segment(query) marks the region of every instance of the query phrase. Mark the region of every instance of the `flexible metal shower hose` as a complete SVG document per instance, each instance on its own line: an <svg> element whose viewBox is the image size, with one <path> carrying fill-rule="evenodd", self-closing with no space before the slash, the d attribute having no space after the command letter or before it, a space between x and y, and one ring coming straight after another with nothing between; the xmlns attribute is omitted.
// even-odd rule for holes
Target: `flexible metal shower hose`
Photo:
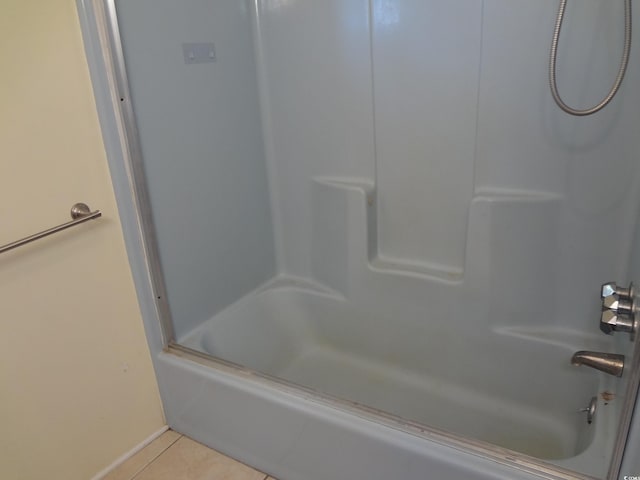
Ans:
<svg viewBox="0 0 640 480"><path fill-rule="evenodd" d="M626 72L630 54L632 34L632 0L625 0L624 12L625 22L624 46L620 68L612 88L605 98L599 103L593 107L588 109L580 110L569 107L561 98L558 91L556 76L556 63L558 46L561 28L563 23L566 8L567 0L560 0L560 4L556 21L551 48L549 64L549 82L553 98L559 107L564 111L569 114L577 116L587 116L596 113L606 106L614 97L617 93L624 78Z"/></svg>

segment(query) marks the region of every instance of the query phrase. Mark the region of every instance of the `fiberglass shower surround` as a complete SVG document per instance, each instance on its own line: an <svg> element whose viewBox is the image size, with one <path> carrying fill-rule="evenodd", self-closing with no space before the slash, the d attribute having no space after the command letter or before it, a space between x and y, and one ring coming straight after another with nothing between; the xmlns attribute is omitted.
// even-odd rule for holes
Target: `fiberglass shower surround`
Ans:
<svg viewBox="0 0 640 480"><path fill-rule="evenodd" d="M608 280L628 281L640 198L639 138L640 94L636 88L639 62L630 61L625 82L608 106L589 118L570 117L557 107L548 89L549 43L557 12L557 0L377 0L173 2L169 0L115 1L154 228L171 319L167 335L181 346L314 392L327 401L339 401L406 425L435 430L495 455L507 449L534 463L604 477L613 447L622 402L599 403L591 425L581 410L603 391L623 391L624 381L569 364L572 353L583 349L631 354L631 344L598 332L598 286ZM606 2L585 0L568 8L557 49L558 88L569 106L595 105L616 81L621 43L626 2ZM167 399L170 422L213 445L217 429L184 413L175 396ZM190 62L186 53L198 40L216 53L204 62ZM266 458L253 451L242 455Z"/></svg>

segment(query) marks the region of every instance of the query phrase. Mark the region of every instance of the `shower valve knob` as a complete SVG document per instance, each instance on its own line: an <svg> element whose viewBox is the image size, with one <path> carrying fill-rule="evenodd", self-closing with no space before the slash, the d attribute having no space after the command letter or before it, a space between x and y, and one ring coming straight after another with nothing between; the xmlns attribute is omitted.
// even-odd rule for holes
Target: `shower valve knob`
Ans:
<svg viewBox="0 0 640 480"><path fill-rule="evenodd" d="M637 307L635 287L631 282L627 288L619 286L614 282L609 282L602 285L601 292L602 306L600 322L600 327L601 331L607 334L611 334L615 332L622 332L629 333L631 342L635 340L636 332L640 331L640 315L636 314Z"/></svg>
<svg viewBox="0 0 640 480"><path fill-rule="evenodd" d="M628 288L619 286L614 282L610 282L602 285L601 292L602 306L603 310L611 310L617 313L628 314L633 313L633 300L634 291L632 282Z"/></svg>
<svg viewBox="0 0 640 480"><path fill-rule="evenodd" d="M618 285L614 282L608 282L603 284L601 288L601 294L602 298L615 293L621 296L630 298L633 293L633 282L626 288Z"/></svg>
<svg viewBox="0 0 640 480"><path fill-rule="evenodd" d="M632 315L621 313L614 310L605 308L601 312L600 330L607 334L611 334L614 332L625 332L632 333L634 330L634 320Z"/></svg>

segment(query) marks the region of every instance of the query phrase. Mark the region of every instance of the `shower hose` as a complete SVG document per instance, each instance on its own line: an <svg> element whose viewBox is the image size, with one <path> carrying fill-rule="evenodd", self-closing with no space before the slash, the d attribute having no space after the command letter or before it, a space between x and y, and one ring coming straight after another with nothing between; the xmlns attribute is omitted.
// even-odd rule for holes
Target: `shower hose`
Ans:
<svg viewBox="0 0 640 480"><path fill-rule="evenodd" d="M553 98L559 107L564 111L569 114L577 116L586 116L594 114L604 108L616 95L625 76L630 54L632 34L632 0L624 0L624 15L625 19L624 24L624 46L621 63L619 70L612 88L603 100L599 103L591 108L580 110L569 107L562 99L559 94L556 77L556 64L558 47L560 34L565 14L567 0L560 0L560 4L556 21L551 47L549 63L549 82Z"/></svg>

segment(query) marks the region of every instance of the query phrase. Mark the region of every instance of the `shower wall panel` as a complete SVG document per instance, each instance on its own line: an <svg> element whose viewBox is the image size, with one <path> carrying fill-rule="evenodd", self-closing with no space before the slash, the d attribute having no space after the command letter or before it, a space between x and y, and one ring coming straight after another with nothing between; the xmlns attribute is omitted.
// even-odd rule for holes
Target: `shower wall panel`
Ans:
<svg viewBox="0 0 640 480"><path fill-rule="evenodd" d="M640 140L633 126L640 124L640 93L637 89L640 62L633 61L619 95L608 107L593 117L571 118L553 103L548 84L548 56L558 0L466 0L462 2L402 0L259 1L257 39L263 54L266 103L271 144L270 165L277 183L275 204L282 220L282 272L313 278L341 291L345 290L346 258L328 260L330 247L320 241L334 223L328 210L319 216L313 206L313 179L367 186L373 220L365 248L375 266L421 276L425 282L466 279L472 265L485 264L479 278L486 283L488 308L494 325L563 326L597 333L598 285L609 279L626 278L640 184L639 169L634 166ZM571 105L588 106L602 99L614 80L622 47L623 3L587 0L569 5L559 51L558 77L561 94ZM498 239L502 228L521 239L516 249L492 249L492 261L467 257L483 251L468 233L468 226L480 209L491 218L488 235ZM637 34L632 49L640 50Z"/></svg>
<svg viewBox="0 0 640 480"><path fill-rule="evenodd" d="M225 1L181 3L145 0L117 3L163 266L178 334L183 334L279 272L313 279L344 293L353 281L348 256L368 256L373 268L416 276L426 287L437 281L470 282L471 264L486 291L485 301L493 325L544 325L596 329L592 316L597 309L597 286L604 280L626 278L640 181L634 160L640 141L632 126L640 124L639 94L631 86L638 82L640 62L633 62L619 96L602 112L592 118L570 118L554 105L547 85L547 60L557 0L429 0ZM622 4L588 0L570 6L562 38L558 70L561 93L571 105L587 105L599 100L611 85L621 51ZM339 253L342 244L352 219L318 206L326 200L327 185L362 187L367 191L368 238L359 247ZM487 238L500 238L504 231L519 239L517 248L492 248L490 261L481 257L487 245L476 245L467 225L487 221ZM186 65L180 46L192 42L214 42L216 62ZM275 240L270 204L277 220ZM470 218L482 212L486 219Z"/></svg>
<svg viewBox="0 0 640 480"><path fill-rule="evenodd" d="M135 2L119 1L117 5L134 108L137 118L160 253L175 327L179 337L273 276L276 267L268 185L260 115L255 58L252 37L252 13L247 2L232 0L209 2L197 1L144 0ZM215 63L187 64L183 56L182 43L211 42L215 45Z"/></svg>
<svg viewBox="0 0 640 480"><path fill-rule="evenodd" d="M569 116L558 108L551 97L547 79L549 48L557 4L556 0L533 1L527 0L485 0L478 126L477 189L527 190L576 194L573 190L585 179L580 170L592 171L600 165L612 168L609 162L620 156L627 157L638 143L626 141L633 130L625 105L640 97L631 86L639 62L632 62L630 75L625 82L620 95L606 108L596 115L582 118ZM609 90L617 72L622 48L623 2L603 2L596 0L586 0L569 6L562 32L558 61L558 81L561 95L572 107L591 106L599 102ZM579 200L599 199L610 187L611 178L596 174L600 181L590 186L597 189Z"/></svg>
<svg viewBox="0 0 640 480"><path fill-rule="evenodd" d="M375 175L372 88L368 0L339 0L305 1L263 0L259 3L259 38L264 56L267 101L270 114L267 128L271 133L271 160L277 184L277 204L282 221L282 269L290 274L308 277L312 275L311 257L312 229L312 177L355 177L372 182Z"/></svg>
<svg viewBox="0 0 640 480"><path fill-rule="evenodd" d="M539 302L537 325L559 325L597 333L598 285L610 279L626 279L638 201L637 153L640 149L640 138L634 131L640 120L640 92L637 88L640 62L632 58L627 76L618 96L605 109L591 117L572 117L561 111L551 97L547 80L549 49L558 0L485 0L476 165L476 194L510 195L543 199L555 194L561 199L555 212L557 228L546 232L558 244L553 250L537 258L537 266L554 274L536 280L547 285L534 295ZM568 104L577 108L590 107L599 102L609 90L617 72L623 45L623 2L586 1L568 4L558 57L558 82L561 95ZM517 274L529 285L534 269ZM633 48L637 52L640 46L636 35ZM496 303L502 303L501 295L495 295ZM514 229L525 228L516 221ZM533 250L523 256L535 256Z"/></svg>
<svg viewBox="0 0 640 480"><path fill-rule="evenodd" d="M464 267L464 257L469 205L473 195L474 158L481 37L481 2L474 0L451 1L447 0L373 0L373 34L378 211L378 254L381 260L397 265L423 269L437 275L461 274Z"/></svg>

